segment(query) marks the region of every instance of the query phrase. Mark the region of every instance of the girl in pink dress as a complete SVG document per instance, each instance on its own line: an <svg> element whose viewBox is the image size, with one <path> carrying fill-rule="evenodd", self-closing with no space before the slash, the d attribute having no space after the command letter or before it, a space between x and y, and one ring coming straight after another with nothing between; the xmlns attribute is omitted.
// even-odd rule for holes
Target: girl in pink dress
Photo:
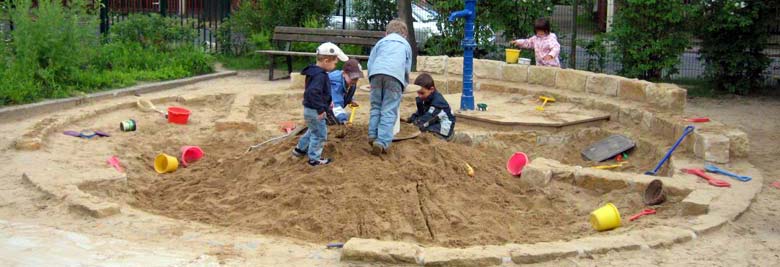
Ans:
<svg viewBox="0 0 780 267"><path fill-rule="evenodd" d="M511 44L524 49L535 49L536 64L541 66L560 67L559 55L560 51L560 45L557 40L557 36L553 33L550 32L550 23L545 19L537 19L534 25L534 28L536 35L527 39L520 39L512 41Z"/></svg>

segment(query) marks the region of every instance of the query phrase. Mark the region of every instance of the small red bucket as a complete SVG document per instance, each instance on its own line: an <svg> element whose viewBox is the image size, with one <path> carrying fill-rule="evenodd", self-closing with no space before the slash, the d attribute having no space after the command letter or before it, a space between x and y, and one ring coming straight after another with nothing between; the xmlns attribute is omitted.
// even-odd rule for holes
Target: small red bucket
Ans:
<svg viewBox="0 0 780 267"><path fill-rule="evenodd" d="M191 112L190 110L181 107L177 107L173 106L175 107L169 107L167 111L168 111L168 122L170 123L183 124L187 124L188 119Z"/></svg>

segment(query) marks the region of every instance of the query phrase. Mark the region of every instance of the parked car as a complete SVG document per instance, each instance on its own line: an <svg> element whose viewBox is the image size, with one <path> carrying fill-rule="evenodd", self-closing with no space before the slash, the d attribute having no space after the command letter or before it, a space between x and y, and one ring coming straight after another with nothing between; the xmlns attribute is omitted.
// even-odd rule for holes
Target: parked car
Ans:
<svg viewBox="0 0 780 267"><path fill-rule="evenodd" d="M436 11L432 10L413 4L412 13L415 35L418 47L422 47L425 42L432 36L440 36L441 34L437 26L437 19L439 15ZM357 17L351 16L347 16L346 19L341 15L332 15L329 19L329 28L338 29L342 28L342 24L343 22L346 29L358 29Z"/></svg>

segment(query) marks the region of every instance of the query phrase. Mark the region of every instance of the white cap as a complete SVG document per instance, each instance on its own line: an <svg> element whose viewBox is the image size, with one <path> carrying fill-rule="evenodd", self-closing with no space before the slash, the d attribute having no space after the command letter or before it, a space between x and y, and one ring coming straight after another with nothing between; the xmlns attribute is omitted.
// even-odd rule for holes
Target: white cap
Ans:
<svg viewBox="0 0 780 267"><path fill-rule="evenodd" d="M345 62L349 60L349 57L336 45L330 42L327 42L322 44L318 47L316 51L317 55L326 55L337 56L340 61Z"/></svg>

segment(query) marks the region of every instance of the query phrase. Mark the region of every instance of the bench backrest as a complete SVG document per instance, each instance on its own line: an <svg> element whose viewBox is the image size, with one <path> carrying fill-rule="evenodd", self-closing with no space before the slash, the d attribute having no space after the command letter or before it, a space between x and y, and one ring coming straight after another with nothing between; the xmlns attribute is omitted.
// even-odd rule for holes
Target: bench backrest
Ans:
<svg viewBox="0 0 780 267"><path fill-rule="evenodd" d="M384 32L378 31L352 30L330 29L318 29L310 28L290 27L278 26L274 28L273 41L302 42L310 42L317 43L332 42L338 44L350 44L366 46L372 46L386 35Z"/></svg>

